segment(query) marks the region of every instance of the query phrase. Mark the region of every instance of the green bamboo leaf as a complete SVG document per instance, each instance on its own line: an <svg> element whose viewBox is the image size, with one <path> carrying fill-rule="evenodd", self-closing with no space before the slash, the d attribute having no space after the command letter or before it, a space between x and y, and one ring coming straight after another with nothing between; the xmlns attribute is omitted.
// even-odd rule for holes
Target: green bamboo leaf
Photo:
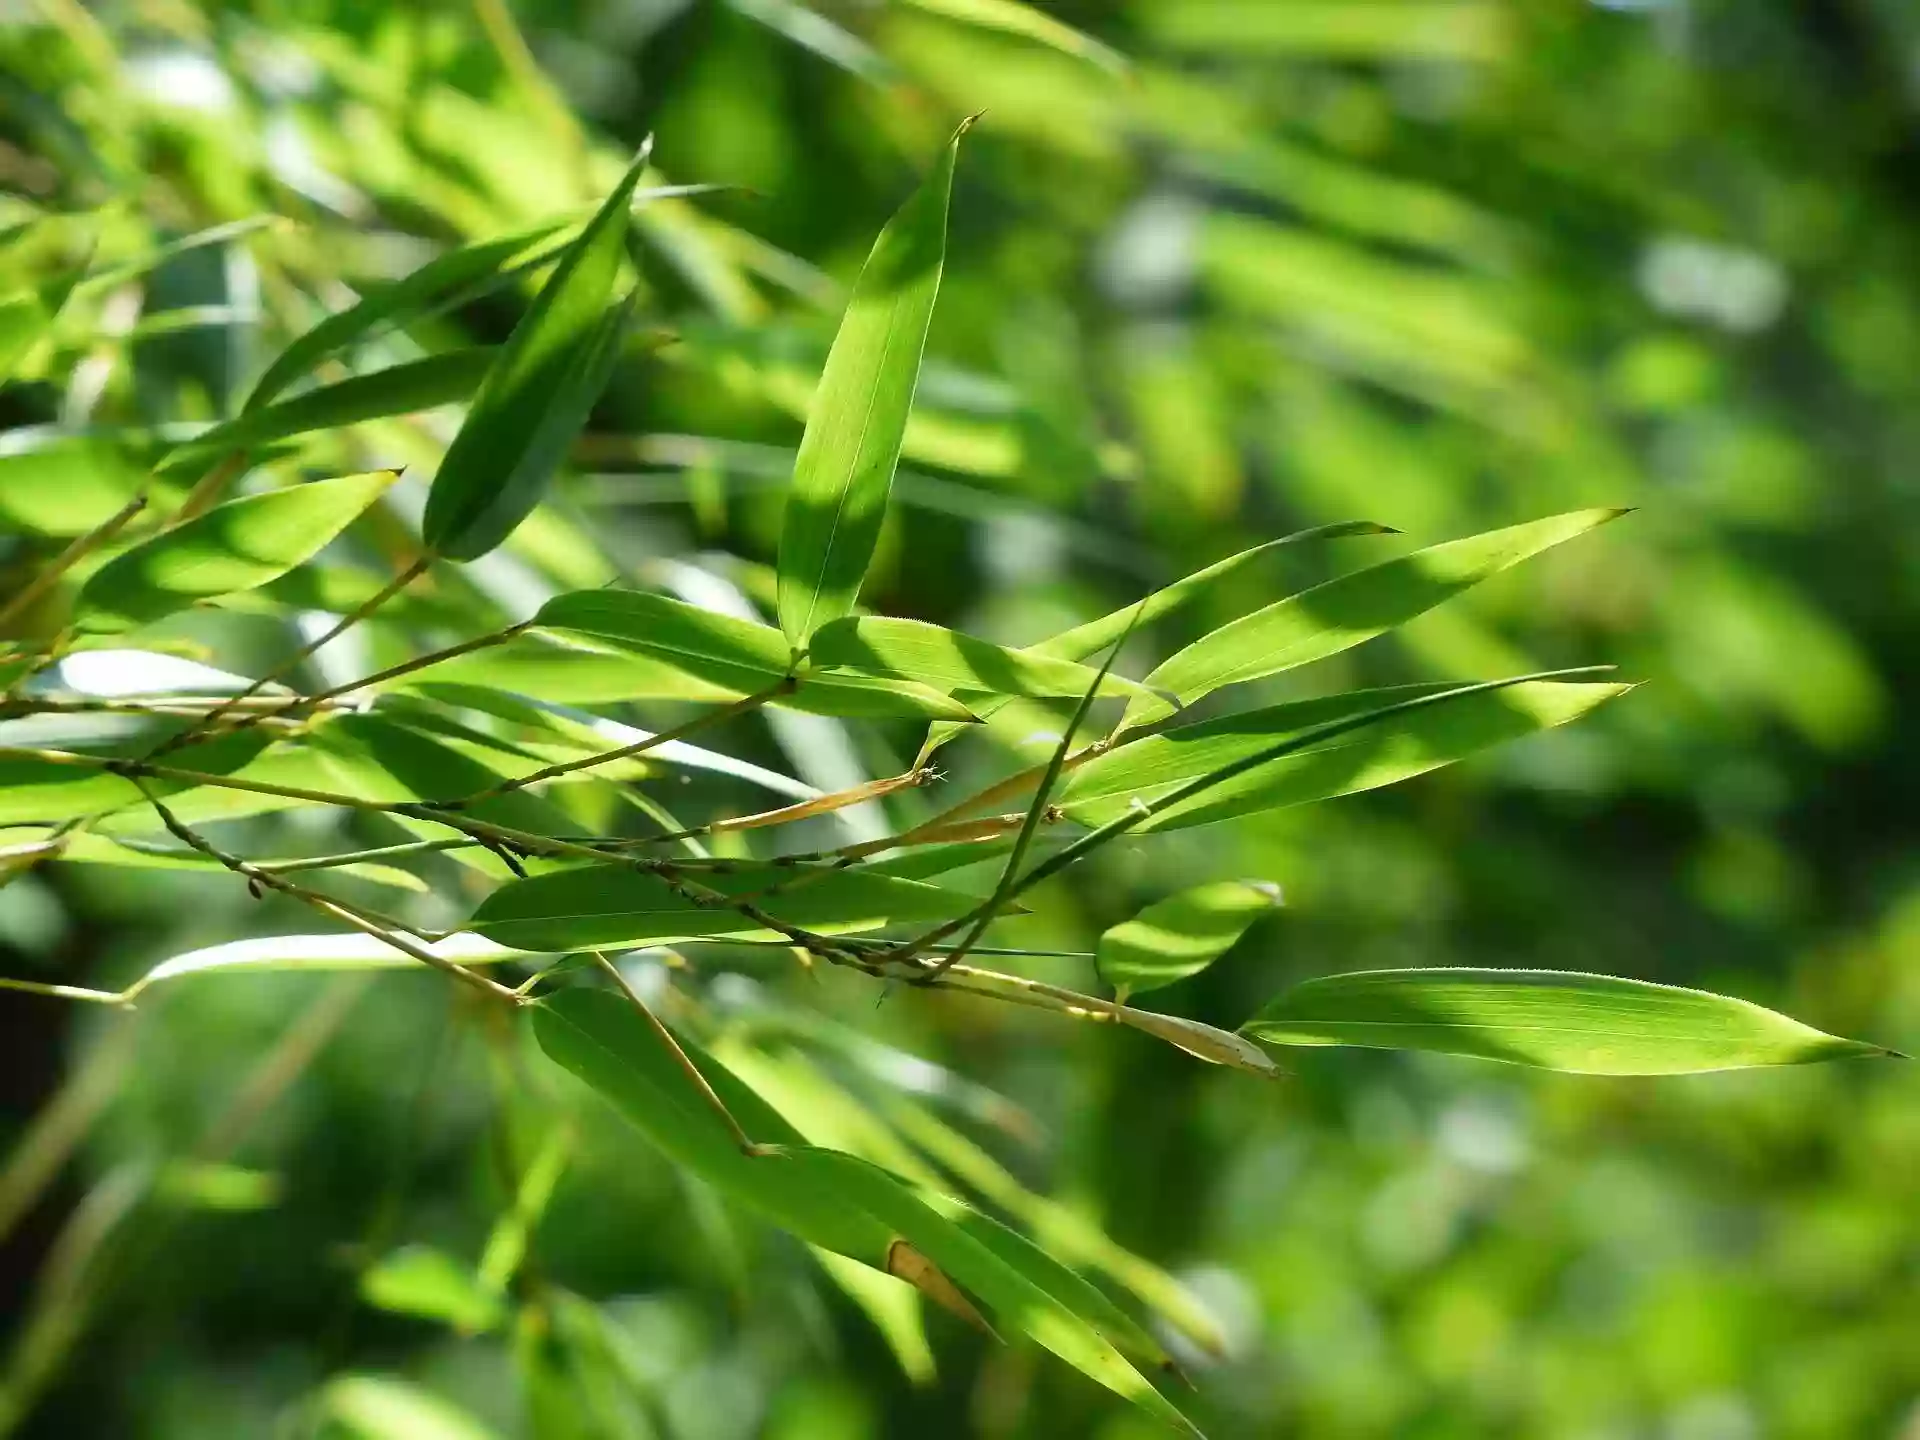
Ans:
<svg viewBox="0 0 1920 1440"><path fill-rule="evenodd" d="M1115 74L1125 74L1129 68L1126 58L1109 47L1032 6L1016 0L904 0L912 7L982 28L1026 38L1090 62Z"/></svg>
<svg viewBox="0 0 1920 1440"><path fill-rule="evenodd" d="M944 261L948 207L959 142L971 120L958 130L931 175L882 230L857 281L824 369L796 461L780 545L778 610L781 630L798 650L819 626L852 613L882 523L919 372Z"/></svg>
<svg viewBox="0 0 1920 1440"><path fill-rule="evenodd" d="M254 449L293 437L416 412L467 400L479 387L496 355L490 347L474 347L438 354L351 377L242 414L197 435L165 455L158 468L160 475L184 478L204 471L223 454Z"/></svg>
<svg viewBox="0 0 1920 1440"><path fill-rule="evenodd" d="M1144 601L1124 606L1104 616L1061 633L1028 648L1026 653L1072 660L1084 660L1120 639L1131 624L1146 625L1184 608L1273 550L1305 542L1400 533L1395 528L1368 521L1351 521L1328 524L1298 531L1237 552L1150 594Z"/></svg>
<svg viewBox="0 0 1920 1440"><path fill-rule="evenodd" d="M1387 786L1454 762L1483 749L1576 719L1600 704L1632 688L1628 684L1528 681L1495 691L1470 692L1318 742L1250 768L1139 823L1142 830L1186 828L1257 811L1322 800ZM1183 785L1250 760L1293 735L1459 687L1443 684L1421 684L1362 691L1265 708L1144 737L1090 760L1070 774L1056 801L1065 814L1084 825L1101 825L1172 794Z"/></svg>
<svg viewBox="0 0 1920 1440"><path fill-rule="evenodd" d="M421 1245L410 1245L386 1255L360 1275L359 1296L368 1305L392 1313L443 1323L464 1335L475 1335L496 1329L506 1318L506 1308L499 1296L482 1288L473 1270L439 1249Z"/></svg>
<svg viewBox="0 0 1920 1440"><path fill-rule="evenodd" d="M501 543L533 509L609 377L619 351L620 334L637 292L609 309L626 246L631 200L647 157L644 149L578 238L569 247L504 346L434 479L422 523L423 540L437 553L456 560L473 560Z"/></svg>
<svg viewBox="0 0 1920 1440"><path fill-rule="evenodd" d="M908 677L933 686L1003 695L1082 697L1097 683L1099 696L1140 696L1143 692L1137 683L1109 673L1103 679L1095 669L1076 662L1009 649L969 635L924 622L890 617L848 617L828 623L814 634L809 650L809 677L831 667L837 674L849 671Z"/></svg>
<svg viewBox="0 0 1920 1440"><path fill-rule="evenodd" d="M1485 579L1540 552L1627 513L1619 508L1578 511L1437 545L1328 582L1249 614L1177 652L1153 671L1144 683L1187 704L1222 686L1260 679L1339 653L1398 626ZM1131 707L1127 723L1140 724L1165 714L1165 708L1145 700Z"/></svg>
<svg viewBox="0 0 1920 1440"><path fill-rule="evenodd" d="M96 437L64 437L0 456L0 521L37 534L64 537L84 535L121 509L148 481L148 469L121 445ZM14 432L9 441L25 432Z"/></svg>
<svg viewBox="0 0 1920 1440"><path fill-rule="evenodd" d="M532 1007L534 1035L546 1055L608 1100L667 1157L766 1219L812 1244L881 1269L894 1236L885 1226L828 1189L762 1156L749 1156L650 1024L625 1000L602 991L571 989L549 995ZM804 1144L801 1135L736 1077L683 1037L681 1049L750 1138L759 1145Z"/></svg>
<svg viewBox="0 0 1920 1440"><path fill-rule="evenodd" d="M1830 1035L1744 1000L1686 988L1608 976L1539 970L1439 969L1361 972L1308 981L1279 996L1242 1028L1270 1045L1341 1045L1437 1051L1584 1074L1666 1075L1868 1056L1894 1056L1899 1052Z"/></svg>
<svg viewBox="0 0 1920 1440"><path fill-rule="evenodd" d="M883 1224L951 1278L983 1301L1003 1325L1016 1329L1099 1383L1184 1434L1196 1436L1201 1432L1141 1375L1101 1329L1112 1301L1088 1299L1086 1282L1036 1248L949 1198L918 1191L888 1172L854 1156L819 1148L794 1146L769 1159L769 1165L807 1176L825 1192L838 1194Z"/></svg>
<svg viewBox="0 0 1920 1440"><path fill-rule="evenodd" d="M604 699L634 699L673 686L672 676L689 677L706 691L660 697L731 700L791 683L790 692L776 697L777 703L816 713L854 717L947 718L966 723L973 715L966 706L918 680L891 677L808 673L794 680L790 650L782 634L771 627L644 592L608 589L568 593L548 602L535 618L542 629L614 644L658 664L616 683L624 687ZM575 658L572 668L584 672L586 663Z"/></svg>
<svg viewBox="0 0 1920 1440"><path fill-rule="evenodd" d="M1120 638L1138 610L1140 625L1160 619L1194 602L1257 559L1275 549L1307 541L1399 533L1390 527L1367 521L1334 523L1302 530L1238 552L1158 590L1144 599L1025 648L1022 654L1075 661L1087 659ZM969 693L960 695L983 721L990 721L1017 707L1010 697L975 696ZM938 723L931 727L918 759L923 765L936 749L965 731L958 725ZM998 733L1017 737L1035 729L1009 713Z"/></svg>
<svg viewBox="0 0 1920 1440"><path fill-rule="evenodd" d="M602 947L629 947L699 940L782 940L781 933L719 902L707 904L686 897L658 876L619 864L572 868L534 876L496 889L475 911L467 928L509 947L567 950ZM744 864L728 874L701 873L699 883L790 925L818 933L840 934L871 930L893 923L942 921L971 908L972 899L928 884L848 870L820 875L783 892L767 894L769 887L794 879L791 870L769 865Z"/></svg>
<svg viewBox="0 0 1920 1440"><path fill-rule="evenodd" d="M497 1433L431 1391L394 1377L359 1374L331 1379L321 1393L319 1408L322 1414L357 1440L498 1440Z"/></svg>
<svg viewBox="0 0 1920 1440"><path fill-rule="evenodd" d="M145 624L193 604L265 584L310 559L359 516L395 481L398 472L384 471L308 483L229 501L127 550L96 571L82 588L75 605L74 624L87 631L119 630Z"/></svg>
<svg viewBox="0 0 1920 1440"><path fill-rule="evenodd" d="M1202 972L1231 947L1254 921L1281 903L1281 890L1271 882L1227 881L1197 886L1149 906L1131 919L1102 933L1097 949L1099 974L1118 991L1117 1000L1124 1004L1129 995L1163 987Z"/></svg>
<svg viewBox="0 0 1920 1440"><path fill-rule="evenodd" d="M379 331L403 325L450 302L484 293L517 271L538 263L558 249L558 233L567 228L567 221L552 220L506 236L463 246L445 253L392 284L383 286L349 307L328 316L289 344L263 373L242 408L247 412L258 410L323 361Z"/></svg>

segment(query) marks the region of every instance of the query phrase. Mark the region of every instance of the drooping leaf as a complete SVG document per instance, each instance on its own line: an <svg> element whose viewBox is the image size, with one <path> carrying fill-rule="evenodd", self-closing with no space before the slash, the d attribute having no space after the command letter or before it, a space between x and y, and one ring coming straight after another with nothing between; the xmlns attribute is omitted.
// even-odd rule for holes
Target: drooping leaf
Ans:
<svg viewBox="0 0 1920 1440"><path fill-rule="evenodd" d="M631 947L700 939L781 940L782 933L721 903L703 903L676 891L665 879L620 864L568 868L509 884L494 892L475 911L467 927L506 946L566 950L596 947ZM768 893L768 888L793 879L793 872L782 867L746 864L726 875L703 873L691 879L789 925L817 933L840 934L871 930L895 923L947 920L971 907L973 899L926 884L851 870L821 874L782 892Z"/></svg>
<svg viewBox="0 0 1920 1440"><path fill-rule="evenodd" d="M1100 696L1139 695L1138 684L1110 673L1102 679L1094 669L1076 662L1009 649L969 635L920 621L889 617L846 617L821 627L809 646L810 673L825 667L909 678L934 686L1003 695L1082 697L1098 680Z"/></svg>
<svg viewBox="0 0 1920 1440"><path fill-rule="evenodd" d="M1251 767L1201 794L1142 821L1142 830L1189 827L1266 809L1310 802L1385 786L1459 760L1480 750L1572 720L1632 687L1624 684L1534 681L1439 702ZM1424 684L1363 691L1265 708L1144 737L1090 760L1071 773L1056 802L1069 818L1097 826L1173 793L1181 786L1252 758L1292 735L1458 687Z"/></svg>
<svg viewBox="0 0 1920 1440"><path fill-rule="evenodd" d="M1123 1004L1128 995L1162 987L1201 972L1232 946L1255 920L1281 903L1280 887L1269 882L1227 881L1198 886L1148 906L1131 919L1104 932L1098 944L1098 967L1103 978L1119 992L1118 998Z"/></svg>
<svg viewBox="0 0 1920 1440"><path fill-rule="evenodd" d="M832 1150L795 1146L770 1159L775 1167L807 1175L825 1191L837 1193L872 1216L985 1303L1000 1323L1020 1331L1100 1384L1186 1435L1199 1435L1193 1424L1140 1374L1102 1330L1112 1304L1081 1279L1036 1248L954 1200L913 1189L906 1182L867 1161Z"/></svg>
<svg viewBox="0 0 1920 1440"><path fill-rule="evenodd" d="M422 537L434 552L454 560L476 559L503 541L536 505L610 375L618 355L621 332L636 297L609 308L625 250L632 197L646 160L644 150L559 262L491 367L435 478L422 522Z"/></svg>
<svg viewBox="0 0 1920 1440"><path fill-rule="evenodd" d="M1666 1075L1894 1054L1882 1047L1832 1036L1744 1000L1681 987L1607 976L1553 971L1461 968L1360 972L1308 981L1280 995L1242 1028L1246 1033L1273 1045L1341 1045L1438 1051L1584 1074Z"/></svg>
<svg viewBox="0 0 1920 1440"><path fill-rule="evenodd" d="M438 354L337 381L245 413L209 429L178 446L164 457L158 469L162 475L188 476L203 471L223 454L254 449L293 437L416 412L464 401L475 393L495 356L491 347L475 347Z"/></svg>
<svg viewBox="0 0 1920 1440"><path fill-rule="evenodd" d="M96 631L124 629L144 624L199 602L256 587L287 573L318 552L366 510L397 479L397 472L385 471L312 482L229 501L131 548L97 570L84 585L75 604L75 624Z"/></svg>
<svg viewBox="0 0 1920 1440"><path fill-rule="evenodd" d="M818 627L852 612L882 523L919 372L944 261L948 206L962 126L921 188L884 227L860 275L824 369L795 464L780 546L778 611L781 629L796 649L805 645Z"/></svg>
<svg viewBox="0 0 1920 1440"><path fill-rule="evenodd" d="M216 859L176 844L162 847L118 838L108 834L79 830L61 834L49 830L41 833L54 850L53 858L61 862L151 869L218 870L223 868ZM418 876L393 866L370 862L353 862L329 868L332 874L351 877L394 888L425 892L429 886ZM273 859L253 859L251 863L269 870L285 862ZM0 837L0 844L10 841L33 832L18 832Z"/></svg>
<svg viewBox="0 0 1920 1440"><path fill-rule="evenodd" d="M1146 684L1187 704L1222 686L1265 678L1353 647L1409 620L1496 573L1627 512L1592 508L1441 544L1330 581L1249 614L1177 652L1148 675ZM1165 713L1165 707L1144 700L1130 707L1129 723L1140 723Z"/></svg>
<svg viewBox="0 0 1920 1440"><path fill-rule="evenodd" d="M457 297L476 294L556 250L556 235L566 227L563 221L551 220L507 236L460 247L441 255L392 284L381 287L349 307L328 316L289 344L263 373L245 402L244 411L258 410L323 361L382 329L401 325Z"/></svg>
<svg viewBox="0 0 1920 1440"><path fill-rule="evenodd" d="M472 1270L441 1250L421 1245L410 1245L386 1255L360 1275L359 1295L366 1304L389 1312L442 1323L464 1334L479 1334L496 1328L505 1319L506 1309L499 1296L481 1287Z"/></svg>
<svg viewBox="0 0 1920 1440"><path fill-rule="evenodd" d="M634 699L674 684L667 676L680 675L709 688L706 693L662 698L736 699L792 683L775 702L823 714L870 718L935 717L966 721L972 718L967 707L914 678L807 673L795 678L788 646L779 632L771 627L649 593L624 590L592 590L560 595L543 606L536 619L543 629L615 644L670 669L661 677L654 669L635 674L613 698Z"/></svg>

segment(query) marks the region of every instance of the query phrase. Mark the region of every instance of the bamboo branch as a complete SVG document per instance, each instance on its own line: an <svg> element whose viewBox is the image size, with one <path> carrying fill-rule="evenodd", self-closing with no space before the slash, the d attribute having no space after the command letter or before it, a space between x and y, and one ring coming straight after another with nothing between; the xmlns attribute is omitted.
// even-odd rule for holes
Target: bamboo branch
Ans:
<svg viewBox="0 0 1920 1440"><path fill-rule="evenodd" d="M134 496L117 512L92 530L74 540L10 600L0 607L0 629L13 622L53 589L73 566L111 539L147 507L149 500L142 492Z"/></svg>

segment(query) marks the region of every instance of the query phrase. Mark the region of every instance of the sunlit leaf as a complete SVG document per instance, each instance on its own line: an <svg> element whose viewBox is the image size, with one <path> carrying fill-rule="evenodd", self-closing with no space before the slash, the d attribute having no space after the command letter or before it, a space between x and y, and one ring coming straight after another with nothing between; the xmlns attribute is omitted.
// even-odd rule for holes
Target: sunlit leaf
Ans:
<svg viewBox="0 0 1920 1440"><path fill-rule="evenodd" d="M302 484L229 501L139 544L111 560L88 579L75 604L75 624L90 630L124 629L153 621L192 604L265 584L312 557L358 517L395 481L397 472L382 471Z"/></svg>
<svg viewBox="0 0 1920 1440"><path fill-rule="evenodd" d="M442 1251L423 1245L411 1245L386 1255L360 1275L359 1294L365 1303L388 1312L439 1322L465 1334L476 1334L495 1329L505 1318L505 1306L498 1296L481 1287L472 1269Z"/></svg>
<svg viewBox="0 0 1920 1440"><path fill-rule="evenodd" d="M1002 695L1081 697L1098 681L1100 696L1137 695L1140 686L1112 673L1101 679L1096 670L1073 661L1009 649L978 638L921 621L888 617L844 617L817 630L809 647L810 673L827 667L913 678L930 685Z"/></svg>
<svg viewBox="0 0 1920 1440"><path fill-rule="evenodd" d="M1098 967L1103 978L1118 991L1121 1002L1130 994L1159 988L1199 973L1233 945L1254 921L1282 902L1279 887L1268 882L1224 881L1198 886L1148 906L1131 919L1102 933L1098 947Z"/></svg>
<svg viewBox="0 0 1920 1440"><path fill-rule="evenodd" d="M147 469L122 446L106 439L76 436L58 439L0 455L0 519L23 530L62 537L86 534L118 511L148 481Z"/></svg>
<svg viewBox="0 0 1920 1440"><path fill-rule="evenodd" d="M1438 1051L1585 1074L1665 1075L1893 1054L1882 1047L1832 1036L1744 1000L1686 988L1608 976L1537 970L1459 969L1366 971L1308 981L1280 995L1242 1028L1270 1045L1341 1045Z"/></svg>
<svg viewBox="0 0 1920 1440"><path fill-rule="evenodd" d="M410 1382L387 1376L350 1375L331 1380L320 1395L320 1411L358 1440L497 1440L496 1433L441 1397Z"/></svg>
<svg viewBox="0 0 1920 1440"><path fill-rule="evenodd" d="M668 669L665 677L654 667L635 675L609 698L632 699L672 688L671 674L687 677L707 691L698 694L682 683L682 692L661 698L730 699L784 687L774 701L818 713L846 716L971 719L967 707L914 678L807 673L795 679L789 649L779 630L646 592L607 589L575 592L557 597L544 605L535 620L544 629L616 644ZM576 660L572 668L583 670L586 663Z"/></svg>
<svg viewBox="0 0 1920 1440"><path fill-rule="evenodd" d="M566 869L506 885L482 902L467 927L510 947L568 950L592 947L632 947L701 939L780 940L783 933L720 902L705 903L677 890L661 877L616 864ZM891 923L947 920L971 907L972 899L928 884L847 870L814 876L784 892L767 893L769 888L793 879L793 871L779 867L744 863L729 874L702 873L688 878L793 927L827 935L873 930Z"/></svg>
<svg viewBox="0 0 1920 1440"><path fill-rule="evenodd" d="M913 7L979 27L1027 38L1094 63L1114 73L1126 73L1127 59L1107 46L1045 13L1042 9L1017 0L902 0Z"/></svg>
<svg viewBox="0 0 1920 1440"><path fill-rule="evenodd" d="M780 546L778 608L781 630L797 649L823 624L851 614L880 530L917 381L944 260L948 204L962 127L947 147L933 173L883 229L858 280L823 373L796 461Z"/></svg>
<svg viewBox="0 0 1920 1440"><path fill-rule="evenodd" d="M1573 720L1632 687L1624 684L1536 681L1441 701L1258 764L1142 822L1142 830L1188 827L1248 813L1370 790L1416 776L1495 745ZM1186 783L1245 762L1291 735L1459 687L1423 684L1355 692L1235 714L1140 739L1092 759L1071 773L1056 800L1066 815L1085 824L1098 825L1169 795Z"/></svg>
<svg viewBox="0 0 1920 1440"><path fill-rule="evenodd" d="M434 480L422 524L422 539L437 553L456 560L472 560L500 544L534 508L610 376L634 293L622 305L610 305L626 245L630 203L646 159L644 151L565 253L490 369Z"/></svg>

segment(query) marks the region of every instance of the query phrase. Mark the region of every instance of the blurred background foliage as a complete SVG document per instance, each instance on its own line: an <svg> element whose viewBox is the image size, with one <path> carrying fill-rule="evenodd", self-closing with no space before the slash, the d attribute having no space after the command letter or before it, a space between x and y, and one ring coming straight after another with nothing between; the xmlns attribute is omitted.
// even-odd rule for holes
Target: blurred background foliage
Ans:
<svg viewBox="0 0 1920 1440"><path fill-rule="evenodd" d="M93 425L169 429L230 414L285 338L443 247L583 210L649 132L658 182L739 187L643 207L645 312L675 343L624 363L558 496L499 556L428 592L411 622L456 638L621 573L719 604L769 603L781 489L841 298L873 235L962 115L984 110L958 170L948 269L873 604L1024 644L1268 535L1363 516L1425 543L1587 504L1636 504L1640 513L1349 656L1265 688L1273 694L1613 659L1645 687L1586 721L1390 792L1128 844L1036 902L1032 934L1073 944L1183 884L1237 873L1280 881L1289 904L1167 1006L1231 1026L1287 979L1399 964L1542 965L1707 985L1910 1050L1920 1047L1920 766L1907 746L1920 618L1920 12L1895 0L1060 0L1035 34L981 0L233 0L12 0L0 13L0 468ZM28 1436L1045 1436L1149 1433L1080 1378L932 1319L939 1378L914 1386L866 1321L785 1242L740 1223L605 1119L556 1130L552 1076L427 975L320 981L262 975L180 986L123 1017L4 1002L6 1352L0 1430ZM1902 1067L1822 1067L1662 1082L1596 1080L1373 1052L1295 1052L1279 1085L1197 1066L1139 1036L780 974L714 980L748 1006L778 991L1011 1097L974 1136L1016 1174L1184 1277L1226 1326L1231 1358L1195 1367L1195 1414L1213 1435L1734 1439L1920 1435L1920 1083ZM0 889L6 972L117 984L179 949L297 923L213 877L59 867ZM507 1323L449 1280L442 1324L362 1303L366 1267L409 1243L475 1259L530 1156L571 1147L533 1253L552 1297ZM144 473L140 447L85 446L0 492L0 589L122 502ZM791 716L738 734L740 753L829 786L896 771L912 756ZM277 619L228 614L180 622L179 653L247 671L289 648ZM1158 650L1397 541L1277 558ZM434 462L450 420L341 431L337 471ZM496 295L379 342L381 357L504 337L516 306ZM1026 737L1012 729L947 751L957 784L1010 768ZM409 650L376 626L342 674ZM333 579L370 591L392 566L368 554ZM50 339L12 323L21 306L59 308Z"/></svg>

